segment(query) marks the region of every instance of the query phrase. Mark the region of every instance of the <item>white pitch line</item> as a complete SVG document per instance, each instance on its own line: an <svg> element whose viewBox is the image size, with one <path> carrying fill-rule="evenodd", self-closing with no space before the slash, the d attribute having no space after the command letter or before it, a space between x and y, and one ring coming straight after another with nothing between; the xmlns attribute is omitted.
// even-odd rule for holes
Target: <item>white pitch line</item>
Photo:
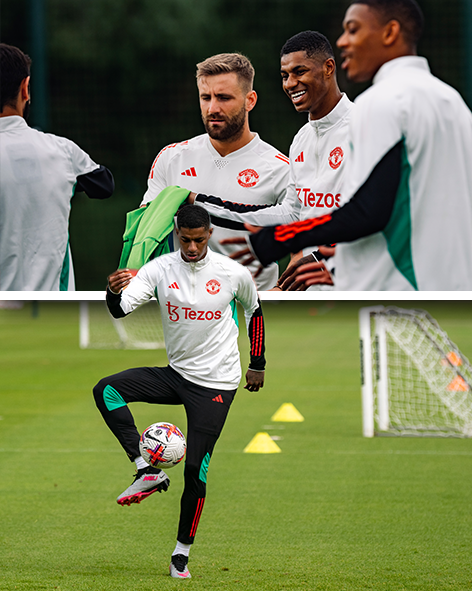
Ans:
<svg viewBox="0 0 472 591"><path fill-rule="evenodd" d="M12 449L0 448L0 453L14 453L16 452L25 454L38 453L56 454L59 453L107 453L105 454L114 453L123 453L123 450L117 449L112 450L102 449L61 449L57 448L51 449L32 449L24 450L16 448Z"/></svg>
<svg viewBox="0 0 472 591"><path fill-rule="evenodd" d="M312 455L321 455L325 454L342 455L424 455L447 456L472 456L472 451L468 452L466 451L462 452L460 451L455 452L427 451L402 451L398 450L372 451L335 450L334 450L312 450L305 452L305 456ZM214 454L225 454L240 453L240 450L227 450L223 451L215 449Z"/></svg>
<svg viewBox="0 0 472 591"><path fill-rule="evenodd" d="M472 456L472 451L437 451L419 450L415 451L401 450L378 450L368 451L346 450L312 450L305 455L315 454L318 455L328 454L341 455L426 455L449 456ZM0 448L0 453L43 453L48 454L67 453L93 453L108 454L112 453L121 454L124 452L120 449L109 450L103 449L44 449L24 450L16 448L14 449ZM219 450L215 449L214 454L223 454L242 453L242 450Z"/></svg>
<svg viewBox="0 0 472 591"><path fill-rule="evenodd" d="M468 452L455 451L449 452L421 450L416 451L402 450L392 450L358 451L352 451L326 450L328 451L314 452L317 453L338 454L345 455L446 455L444 456L454 455L472 456L472 451Z"/></svg>

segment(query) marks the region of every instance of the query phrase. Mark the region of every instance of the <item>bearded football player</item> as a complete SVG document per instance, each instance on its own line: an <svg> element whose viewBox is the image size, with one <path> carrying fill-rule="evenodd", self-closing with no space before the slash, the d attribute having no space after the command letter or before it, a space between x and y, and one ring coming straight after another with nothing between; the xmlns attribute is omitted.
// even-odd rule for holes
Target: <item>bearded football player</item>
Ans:
<svg viewBox="0 0 472 591"><path fill-rule="evenodd" d="M257 102L257 95L253 87L254 69L248 58L238 53L226 53L213 56L198 64L196 76L201 114L206 133L182 142L166 146L157 156L151 168L148 181L148 189L143 198L141 205L149 203L166 187L176 185L198 193L229 195L237 202L252 205L276 205L284 200L289 176L289 159L275 148L262 140L259 135L250 129L249 116ZM239 229L231 228L226 224L217 226L219 220L213 220L214 230L209 243L213 251L226 255L232 254L239 247L232 245L221 245L220 240L237 236L246 236L247 232L241 224ZM258 290L266 290L274 285L278 277L278 264L268 265L261 273L257 263L248 267L254 275Z"/></svg>

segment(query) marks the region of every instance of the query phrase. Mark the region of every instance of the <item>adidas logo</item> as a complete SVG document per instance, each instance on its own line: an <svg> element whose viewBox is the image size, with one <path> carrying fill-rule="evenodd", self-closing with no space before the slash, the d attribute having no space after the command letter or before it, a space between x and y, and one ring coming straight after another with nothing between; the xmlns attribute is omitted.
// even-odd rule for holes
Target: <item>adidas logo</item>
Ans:
<svg viewBox="0 0 472 591"><path fill-rule="evenodd" d="M304 162L304 159L303 150L295 160L295 162Z"/></svg>
<svg viewBox="0 0 472 591"><path fill-rule="evenodd" d="M223 403L223 399L221 395L216 396L218 397L212 398L212 401L214 401L218 402Z"/></svg>
<svg viewBox="0 0 472 591"><path fill-rule="evenodd" d="M180 289L177 283L178 282L175 282L167 287L170 289Z"/></svg>
<svg viewBox="0 0 472 591"><path fill-rule="evenodd" d="M197 175L196 171L194 167L193 167L189 169L188 169L181 173L181 175L188 176L196 177Z"/></svg>

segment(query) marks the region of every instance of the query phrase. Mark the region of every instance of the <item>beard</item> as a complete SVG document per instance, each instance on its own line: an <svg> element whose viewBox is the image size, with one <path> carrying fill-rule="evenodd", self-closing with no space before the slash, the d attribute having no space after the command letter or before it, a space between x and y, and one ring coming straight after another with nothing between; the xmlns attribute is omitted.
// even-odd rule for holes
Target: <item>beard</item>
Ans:
<svg viewBox="0 0 472 591"><path fill-rule="evenodd" d="M226 123L220 128L213 128L211 125L212 117L208 116L206 117L202 116L203 123L206 131L211 138L219 141L236 140L242 135L246 118L246 110L244 106L242 109L232 117L218 116L219 120L223 119Z"/></svg>

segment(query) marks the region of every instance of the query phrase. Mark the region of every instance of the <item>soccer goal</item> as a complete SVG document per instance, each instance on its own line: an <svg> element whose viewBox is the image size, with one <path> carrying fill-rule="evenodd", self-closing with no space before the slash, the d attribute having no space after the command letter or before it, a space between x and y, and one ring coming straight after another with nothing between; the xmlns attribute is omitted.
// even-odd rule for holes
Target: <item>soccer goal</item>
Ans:
<svg viewBox="0 0 472 591"><path fill-rule="evenodd" d="M117 349L121 348L132 349L160 349L165 347L160 311L156 300L152 300L141 306L127 316L121 319L116 319L111 316L104 301L88 301L80 303L80 347L95 349Z"/></svg>
<svg viewBox="0 0 472 591"><path fill-rule="evenodd" d="M363 435L368 438L377 435L465 437L472 437L472 365L429 314L422 310L410 310L393 307L376 306L361 309L359 315L360 327L361 375L363 412Z"/></svg>

